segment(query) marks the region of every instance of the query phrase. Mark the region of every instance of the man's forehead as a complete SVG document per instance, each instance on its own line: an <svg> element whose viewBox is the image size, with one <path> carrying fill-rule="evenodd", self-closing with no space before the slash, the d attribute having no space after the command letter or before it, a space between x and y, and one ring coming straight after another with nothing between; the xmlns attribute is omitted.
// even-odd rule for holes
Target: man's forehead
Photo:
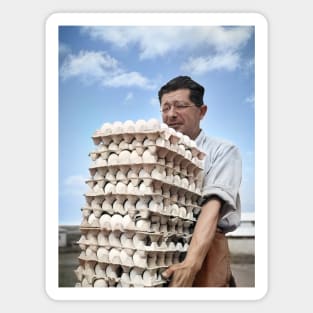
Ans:
<svg viewBox="0 0 313 313"><path fill-rule="evenodd" d="M169 102L185 100L189 100L190 92L190 90L188 89L179 89L174 91L173 91L163 94L162 98L161 99L161 103L165 103Z"/></svg>

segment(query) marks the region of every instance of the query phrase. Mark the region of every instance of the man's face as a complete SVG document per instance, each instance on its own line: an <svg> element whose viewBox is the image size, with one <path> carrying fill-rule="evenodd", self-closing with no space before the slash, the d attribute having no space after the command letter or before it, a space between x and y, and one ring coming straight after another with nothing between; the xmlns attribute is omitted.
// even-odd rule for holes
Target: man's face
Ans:
<svg viewBox="0 0 313 313"><path fill-rule="evenodd" d="M200 131L200 121L204 116L207 109L206 105L202 105L201 107L197 107L189 98L190 94L190 89L178 89L178 90L167 93L162 96L161 101L161 112L163 107L167 109L162 111L162 118L164 123L178 131L188 136L192 139L196 138Z"/></svg>

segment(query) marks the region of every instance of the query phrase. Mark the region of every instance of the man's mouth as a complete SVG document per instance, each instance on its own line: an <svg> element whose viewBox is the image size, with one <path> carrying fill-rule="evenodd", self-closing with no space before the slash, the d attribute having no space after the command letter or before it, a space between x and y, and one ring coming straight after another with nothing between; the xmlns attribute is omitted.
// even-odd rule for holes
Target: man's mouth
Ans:
<svg viewBox="0 0 313 313"><path fill-rule="evenodd" d="M181 124L179 123L171 123L173 124L168 124L169 127L174 128L181 126Z"/></svg>

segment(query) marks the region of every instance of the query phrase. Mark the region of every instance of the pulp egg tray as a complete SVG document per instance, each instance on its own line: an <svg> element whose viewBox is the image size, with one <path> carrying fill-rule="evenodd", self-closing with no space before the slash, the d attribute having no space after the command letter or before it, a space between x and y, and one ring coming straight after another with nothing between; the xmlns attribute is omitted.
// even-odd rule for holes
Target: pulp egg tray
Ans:
<svg viewBox="0 0 313 313"><path fill-rule="evenodd" d="M121 266L117 264L106 264L100 263L96 264L92 262L85 262L85 264L80 264L78 268L75 271L76 277L80 282L76 287L155 287L166 284L166 280L163 279L161 275L163 269L145 269L133 267L134 268L128 268Z"/></svg>

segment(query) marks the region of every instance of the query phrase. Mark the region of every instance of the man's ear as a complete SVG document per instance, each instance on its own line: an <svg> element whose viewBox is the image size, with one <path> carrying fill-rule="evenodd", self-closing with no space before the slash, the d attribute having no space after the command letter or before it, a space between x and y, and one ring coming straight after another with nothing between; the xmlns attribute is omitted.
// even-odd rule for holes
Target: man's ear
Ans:
<svg viewBox="0 0 313 313"><path fill-rule="evenodd" d="M207 111L207 105L204 104L198 108L200 108L200 119L204 119L203 118L205 115Z"/></svg>

